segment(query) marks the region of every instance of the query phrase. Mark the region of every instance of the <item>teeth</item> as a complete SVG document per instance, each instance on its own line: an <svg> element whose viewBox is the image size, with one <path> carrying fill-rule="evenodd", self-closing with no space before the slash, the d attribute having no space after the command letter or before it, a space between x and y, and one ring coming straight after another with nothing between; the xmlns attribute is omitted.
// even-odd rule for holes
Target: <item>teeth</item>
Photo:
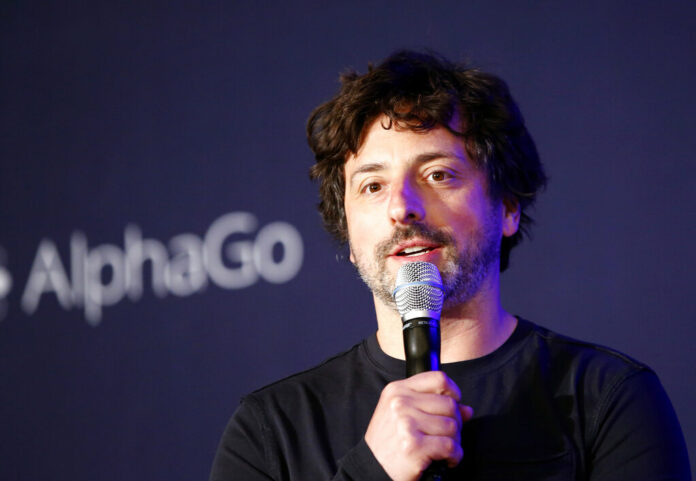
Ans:
<svg viewBox="0 0 696 481"><path fill-rule="evenodd" d="M409 255L413 255L420 252L430 250L430 248L421 246L412 246L414 247L410 247L403 249L400 253L400 255L409 256Z"/></svg>

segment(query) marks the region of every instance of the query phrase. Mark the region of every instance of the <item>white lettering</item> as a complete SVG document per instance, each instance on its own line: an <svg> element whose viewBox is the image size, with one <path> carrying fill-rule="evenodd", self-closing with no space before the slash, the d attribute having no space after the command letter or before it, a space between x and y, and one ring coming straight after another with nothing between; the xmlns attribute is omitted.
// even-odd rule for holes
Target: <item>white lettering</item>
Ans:
<svg viewBox="0 0 696 481"><path fill-rule="evenodd" d="M274 222L262 228L257 236L254 248L254 263L261 276L268 282L277 284L284 283L295 277L301 267L303 259L303 243L298 231L290 224L283 222ZM283 247L283 258L277 263L274 258L273 249L277 244Z"/></svg>
<svg viewBox="0 0 696 481"><path fill-rule="evenodd" d="M5 299L8 295L12 288L12 277L8 269L3 266L6 262L6 254L4 249L0 245L0 322L5 318L8 308L8 301Z"/></svg>
<svg viewBox="0 0 696 481"><path fill-rule="evenodd" d="M4 299L9 293L11 289L12 285L12 278L8 270L1 266L0 267L0 300Z"/></svg>
<svg viewBox="0 0 696 481"><path fill-rule="evenodd" d="M123 252L119 247L112 245L102 245L90 251L87 257L86 279L85 316L90 324L95 325L101 321L102 307L116 304L122 299L126 291L125 286L125 261ZM104 283L104 278L110 276L110 281Z"/></svg>
<svg viewBox="0 0 696 481"><path fill-rule="evenodd" d="M253 232L257 225L256 217L248 213L230 213L221 217L212 224L205 237L204 252L204 260L209 274L213 282L220 287L228 289L240 289L254 284L258 278L258 274L253 263L253 243L249 241L238 241L231 243L225 248L225 241L234 234L247 234ZM225 257L232 263L239 266L234 268L225 265Z"/></svg>
<svg viewBox="0 0 696 481"><path fill-rule="evenodd" d="M164 297L169 293L179 296L188 296L204 290L209 280L223 289L240 289L253 285L261 278L270 283L278 284L288 282L298 274L303 261L303 243L299 232L290 224L283 222L273 222L263 227L252 237L258 226L257 218L250 213L237 212L224 215L213 222L203 238L191 233L174 236L167 245L155 239L144 239L138 225L128 225L124 232L124 246L105 244L90 248L86 237L81 231L75 231L70 237L70 263L71 281L67 276L55 244L47 239L41 240L21 301L24 311L31 315L36 311L44 293L54 292L62 308L81 307L88 322L95 327L102 321L103 307L117 304L126 296L134 302L143 296L146 265L150 266L150 285L156 297ZM12 283L8 271L0 266L0 300L8 293Z"/></svg>
<svg viewBox="0 0 696 481"><path fill-rule="evenodd" d="M86 236L81 232L75 231L71 237L70 245L71 255L72 296L73 304L78 307L85 305L85 300L86 294L85 285L87 261L88 249Z"/></svg>
<svg viewBox="0 0 696 481"><path fill-rule="evenodd" d="M50 240L43 239L40 244L21 300L22 307L27 314L33 314L38 306L41 295L45 292L54 292L60 305L67 310L71 308L71 293L70 284L56 247Z"/></svg>
<svg viewBox="0 0 696 481"><path fill-rule="evenodd" d="M193 234L181 234L171 239L169 243L173 256L165 272L165 282L168 289L174 294L178 296L188 296L203 289L207 284L207 277L204 266L203 257L203 244L200 238Z"/></svg>
<svg viewBox="0 0 696 481"><path fill-rule="evenodd" d="M129 298L134 301L139 300L143 292L143 268L145 263L149 261L151 265L152 285L153 292L159 297L164 297L167 293L165 278L165 271L168 259L166 248L161 242L151 239L143 240L140 229L133 224L126 227L125 240L125 247L128 266L127 272L126 283Z"/></svg>

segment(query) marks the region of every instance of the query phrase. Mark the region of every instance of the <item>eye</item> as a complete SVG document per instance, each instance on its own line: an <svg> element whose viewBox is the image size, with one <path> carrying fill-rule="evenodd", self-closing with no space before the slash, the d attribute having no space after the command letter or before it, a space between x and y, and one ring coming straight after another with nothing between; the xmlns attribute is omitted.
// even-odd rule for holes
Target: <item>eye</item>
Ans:
<svg viewBox="0 0 696 481"><path fill-rule="evenodd" d="M380 191L382 186L378 183L374 182L372 182L363 187L362 192L370 194L373 193Z"/></svg>
<svg viewBox="0 0 696 481"><path fill-rule="evenodd" d="M429 179L436 182L441 182L447 180L450 176L447 172L443 171L433 171L435 172L431 172L428 176Z"/></svg>

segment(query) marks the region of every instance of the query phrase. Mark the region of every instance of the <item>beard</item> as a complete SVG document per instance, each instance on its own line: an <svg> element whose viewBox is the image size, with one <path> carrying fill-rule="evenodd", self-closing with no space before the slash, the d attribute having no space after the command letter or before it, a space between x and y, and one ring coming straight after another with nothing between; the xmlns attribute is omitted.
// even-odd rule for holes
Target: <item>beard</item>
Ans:
<svg viewBox="0 0 696 481"><path fill-rule="evenodd" d="M388 306L396 310L396 305L392 295L396 279L388 270L386 264L389 255L398 244L412 238L418 238L439 244L442 250L440 270L444 288L444 309L466 303L479 291L492 266L497 265L500 255L501 231L493 227L500 225L492 214L485 219L483 229L477 230L466 246L458 246L455 237L442 230L418 223L395 229L391 237L377 244L370 260L357 253L350 243L355 262L355 266L360 276L375 296Z"/></svg>

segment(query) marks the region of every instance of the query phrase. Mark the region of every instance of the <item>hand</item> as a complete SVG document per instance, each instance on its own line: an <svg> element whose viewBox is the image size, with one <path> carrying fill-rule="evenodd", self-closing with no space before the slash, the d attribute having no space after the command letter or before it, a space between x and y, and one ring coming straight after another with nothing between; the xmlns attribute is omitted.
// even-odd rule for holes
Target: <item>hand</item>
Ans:
<svg viewBox="0 0 696 481"><path fill-rule="evenodd" d="M418 374L408 378L390 383L383 390L365 434L366 443L379 463L394 481L417 481L422 473L434 460L445 460L450 467L456 466L461 460L463 453L460 443L460 434L462 423L468 421L473 415L473 411L470 407L459 404L460 392L455 383L443 373L438 371L431 371Z"/></svg>

